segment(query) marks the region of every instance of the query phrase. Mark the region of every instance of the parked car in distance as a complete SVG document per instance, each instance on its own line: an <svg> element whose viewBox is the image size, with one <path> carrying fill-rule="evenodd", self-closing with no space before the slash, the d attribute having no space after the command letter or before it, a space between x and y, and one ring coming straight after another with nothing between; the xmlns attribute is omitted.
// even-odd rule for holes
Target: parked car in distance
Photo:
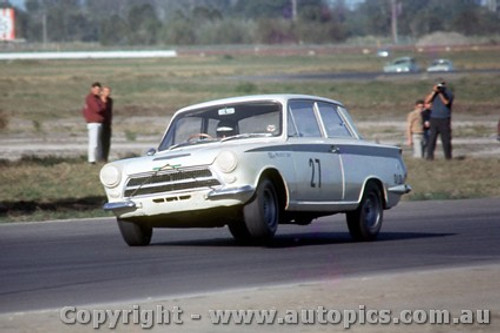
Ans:
<svg viewBox="0 0 500 333"><path fill-rule="evenodd" d="M447 59L436 59L432 61L431 65L427 68L427 72L446 72L453 71L454 67L452 61L451 61Z"/></svg>
<svg viewBox="0 0 500 333"><path fill-rule="evenodd" d="M382 57L384 58L389 57L390 53L390 51L386 49L381 49L377 50L377 55L378 57Z"/></svg>
<svg viewBox="0 0 500 333"><path fill-rule="evenodd" d="M415 59L411 57L402 57L394 59L390 62L389 62L384 66L383 71L386 73L402 73L417 72L421 71Z"/></svg>
<svg viewBox="0 0 500 333"><path fill-rule="evenodd" d="M159 145L145 156L115 161L107 164L101 169L100 178L108 199L103 209L115 213L122 237L129 246L149 245L154 228L227 227L234 238L240 241L266 241L273 237L279 224L292 223L298 225L310 224L317 217L345 212L350 235L356 240L365 241L376 239L382 225L384 210L396 206L402 195L412 190L406 183L407 171L399 147L368 142L362 138L345 107L339 101L308 95L277 94L236 97L212 101L183 108L175 113Z"/></svg>

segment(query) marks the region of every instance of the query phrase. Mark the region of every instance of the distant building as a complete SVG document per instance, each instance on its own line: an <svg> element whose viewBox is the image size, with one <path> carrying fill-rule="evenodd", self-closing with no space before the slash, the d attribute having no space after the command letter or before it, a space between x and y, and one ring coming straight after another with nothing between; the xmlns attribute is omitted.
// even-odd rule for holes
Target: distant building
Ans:
<svg viewBox="0 0 500 333"><path fill-rule="evenodd" d="M14 9L10 8L0 8L0 41L11 41L15 40L15 18Z"/></svg>

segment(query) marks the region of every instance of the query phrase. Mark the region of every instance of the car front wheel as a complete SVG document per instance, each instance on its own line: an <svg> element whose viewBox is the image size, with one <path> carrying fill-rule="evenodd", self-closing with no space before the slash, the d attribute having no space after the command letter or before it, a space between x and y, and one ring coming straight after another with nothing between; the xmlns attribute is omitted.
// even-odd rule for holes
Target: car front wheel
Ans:
<svg viewBox="0 0 500 333"><path fill-rule="evenodd" d="M130 246L144 246L149 245L152 237L152 227L146 226L135 222L127 221L118 218L117 221L120 232L125 242Z"/></svg>
<svg viewBox="0 0 500 333"><path fill-rule="evenodd" d="M258 240L258 241L271 239L274 235L277 229L280 218L280 205L278 196L274 185L271 180L265 178L260 181L258 186L257 186L255 198L243 208L244 222L249 234L253 240Z"/></svg>
<svg viewBox="0 0 500 333"><path fill-rule="evenodd" d="M376 239L377 236L381 228L383 219L383 205L381 192L378 186L373 183L368 183L364 191L362 199L359 206L355 211L349 212L346 215L348 228L352 238L357 241L370 241Z"/></svg>
<svg viewBox="0 0 500 333"><path fill-rule="evenodd" d="M241 243L246 243L251 241L252 237L246 226L246 225L243 221L239 220L238 221L234 221L228 224L228 227L231 234L235 240Z"/></svg>

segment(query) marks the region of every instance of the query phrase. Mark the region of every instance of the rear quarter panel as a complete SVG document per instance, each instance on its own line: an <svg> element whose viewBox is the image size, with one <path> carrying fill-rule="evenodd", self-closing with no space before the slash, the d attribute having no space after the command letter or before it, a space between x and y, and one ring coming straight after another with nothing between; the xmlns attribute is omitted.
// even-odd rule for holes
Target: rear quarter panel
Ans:
<svg viewBox="0 0 500 333"><path fill-rule="evenodd" d="M384 197L388 209L399 201L399 196L390 195L387 190L389 187L404 183L406 175L406 169L403 163L400 155L399 148L395 147L363 143L356 144L345 144L340 146L342 165L344 172L346 190L344 199L348 202L359 202L362 196L364 187L369 180L378 180L383 185Z"/></svg>

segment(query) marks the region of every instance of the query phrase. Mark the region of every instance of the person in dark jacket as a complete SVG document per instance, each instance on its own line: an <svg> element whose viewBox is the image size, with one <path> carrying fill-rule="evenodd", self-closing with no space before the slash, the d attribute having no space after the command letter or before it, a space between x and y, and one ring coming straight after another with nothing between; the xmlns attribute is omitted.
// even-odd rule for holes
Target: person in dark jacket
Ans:
<svg viewBox="0 0 500 333"><path fill-rule="evenodd" d="M426 98L425 103L431 103L430 130L430 134L426 159L429 160L433 160L438 134L441 138L445 157L448 161L452 159L452 142L451 115L454 96L450 89L448 89L446 83L443 79L439 79L433 87L432 91Z"/></svg>
<svg viewBox="0 0 500 333"><path fill-rule="evenodd" d="M104 120L102 126L101 144L102 148L102 159L105 163L108 161L111 143L112 129L112 120L113 104L113 100L110 95L111 95L111 88L108 86L103 86L101 92L101 99L104 104L104 110L105 108L104 116Z"/></svg>
<svg viewBox="0 0 500 333"><path fill-rule="evenodd" d="M500 141L500 121L499 119L497 126L497 140Z"/></svg>

